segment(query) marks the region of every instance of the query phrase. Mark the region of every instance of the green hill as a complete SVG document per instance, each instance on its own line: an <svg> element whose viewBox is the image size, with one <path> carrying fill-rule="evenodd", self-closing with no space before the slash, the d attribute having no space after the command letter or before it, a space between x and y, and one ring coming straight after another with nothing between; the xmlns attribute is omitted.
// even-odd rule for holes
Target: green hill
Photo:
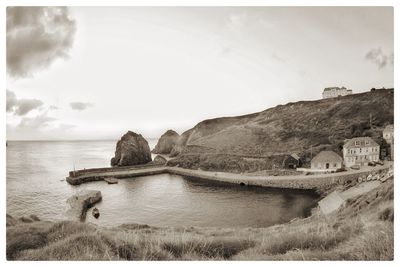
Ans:
<svg viewBox="0 0 400 267"><path fill-rule="evenodd" d="M393 124L394 118L394 89L383 89L373 91L341 97L314 101L302 101L277 106L258 113L235 117L227 117L205 120L182 134L178 143L171 152L171 156L177 157L170 161L168 165L190 168L200 168L208 170L221 170L239 172L278 168L284 168L290 154L297 153L306 167L310 163L311 153L315 154L324 149L331 149L341 154L342 145L345 139L362 136L370 136L382 145L385 145L382 137L382 131L387 124Z"/></svg>

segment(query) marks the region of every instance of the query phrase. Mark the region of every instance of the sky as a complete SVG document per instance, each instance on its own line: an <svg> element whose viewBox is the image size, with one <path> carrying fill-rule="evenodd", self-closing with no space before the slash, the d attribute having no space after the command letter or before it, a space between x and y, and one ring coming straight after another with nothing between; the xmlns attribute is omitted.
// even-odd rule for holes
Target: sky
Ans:
<svg viewBox="0 0 400 267"><path fill-rule="evenodd" d="M9 7L7 11L7 140L60 140L117 139L130 129L148 138L158 137L168 129L174 129L180 134L203 120L223 116L234 116L256 112L290 102L321 99L324 87L344 86L356 93L367 91L371 88L393 87L393 9L388 7L106 7L33 8Z"/></svg>

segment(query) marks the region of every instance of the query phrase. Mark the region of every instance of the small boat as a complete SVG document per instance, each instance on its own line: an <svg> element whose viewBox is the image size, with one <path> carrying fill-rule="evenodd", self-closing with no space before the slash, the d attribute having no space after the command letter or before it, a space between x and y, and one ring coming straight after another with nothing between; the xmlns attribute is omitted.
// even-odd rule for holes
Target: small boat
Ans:
<svg viewBox="0 0 400 267"><path fill-rule="evenodd" d="M95 207L92 211L93 218L94 216L96 219L99 218L100 214L98 209L96 208Z"/></svg>
<svg viewBox="0 0 400 267"><path fill-rule="evenodd" d="M103 179L109 184L116 184L118 183L118 179L114 177L108 177Z"/></svg>

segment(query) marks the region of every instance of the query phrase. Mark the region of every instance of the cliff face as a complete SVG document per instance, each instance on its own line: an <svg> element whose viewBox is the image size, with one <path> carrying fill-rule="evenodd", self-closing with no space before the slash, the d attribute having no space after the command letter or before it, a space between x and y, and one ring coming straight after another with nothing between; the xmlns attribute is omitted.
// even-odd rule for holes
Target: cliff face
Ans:
<svg viewBox="0 0 400 267"><path fill-rule="evenodd" d="M169 154L173 148L177 143L179 138L179 134L172 130L169 130L163 134L158 141L155 147L152 151L152 153L159 154Z"/></svg>
<svg viewBox="0 0 400 267"><path fill-rule="evenodd" d="M111 166L128 166L132 165L145 164L152 161L150 150L148 143L141 135L133 132L129 131L124 135L123 135L117 143L116 147L115 156L111 160Z"/></svg>
<svg viewBox="0 0 400 267"><path fill-rule="evenodd" d="M380 143L384 126L393 123L394 117L394 89L386 89L334 98L314 101L302 101L274 107L261 112L237 117L218 118L203 121L181 135L177 145L172 150L171 155L176 157L168 165L187 165L189 156L194 163L189 164L190 168L219 169L226 168L218 164L223 160L227 161L222 165L233 165L240 171L245 171L248 165L254 165L256 169L267 169L281 166L286 156L292 153L299 153L304 162L309 162L311 147L314 155L321 149L332 149L340 154L344 140L350 138L358 136L370 136ZM257 157L268 159L269 164L257 162ZM215 162L211 164L211 157Z"/></svg>

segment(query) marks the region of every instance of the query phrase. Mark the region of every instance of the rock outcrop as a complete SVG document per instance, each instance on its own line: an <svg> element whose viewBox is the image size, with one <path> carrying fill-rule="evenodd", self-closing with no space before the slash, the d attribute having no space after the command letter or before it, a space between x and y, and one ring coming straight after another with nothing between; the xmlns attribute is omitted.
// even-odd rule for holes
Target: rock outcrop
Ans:
<svg viewBox="0 0 400 267"><path fill-rule="evenodd" d="M116 147L115 156L111 160L111 166L130 166L134 165L145 164L152 161L150 149L148 143L142 136L131 131L129 131L124 135L123 135L117 143Z"/></svg>
<svg viewBox="0 0 400 267"><path fill-rule="evenodd" d="M193 130L194 129L190 129L186 131L185 131L179 138L176 144L171 151L170 154L171 157L175 157L179 155L183 150L187 144L188 142L188 140Z"/></svg>
<svg viewBox="0 0 400 267"><path fill-rule="evenodd" d="M67 202L70 206L71 208L67 212L67 216L72 218L75 219L80 219L81 221L85 220L87 210L91 207L96 203L100 201L101 201L102 197L101 192L97 190L83 190L68 199Z"/></svg>
<svg viewBox="0 0 400 267"><path fill-rule="evenodd" d="M167 159L166 159L163 157L159 155L158 155L154 158L153 162L154 164L159 165L165 165L167 163Z"/></svg>
<svg viewBox="0 0 400 267"><path fill-rule="evenodd" d="M177 143L179 139L179 134L172 130L169 130L163 134L158 141L155 147L152 151L152 153L159 154L169 154L173 148Z"/></svg>

